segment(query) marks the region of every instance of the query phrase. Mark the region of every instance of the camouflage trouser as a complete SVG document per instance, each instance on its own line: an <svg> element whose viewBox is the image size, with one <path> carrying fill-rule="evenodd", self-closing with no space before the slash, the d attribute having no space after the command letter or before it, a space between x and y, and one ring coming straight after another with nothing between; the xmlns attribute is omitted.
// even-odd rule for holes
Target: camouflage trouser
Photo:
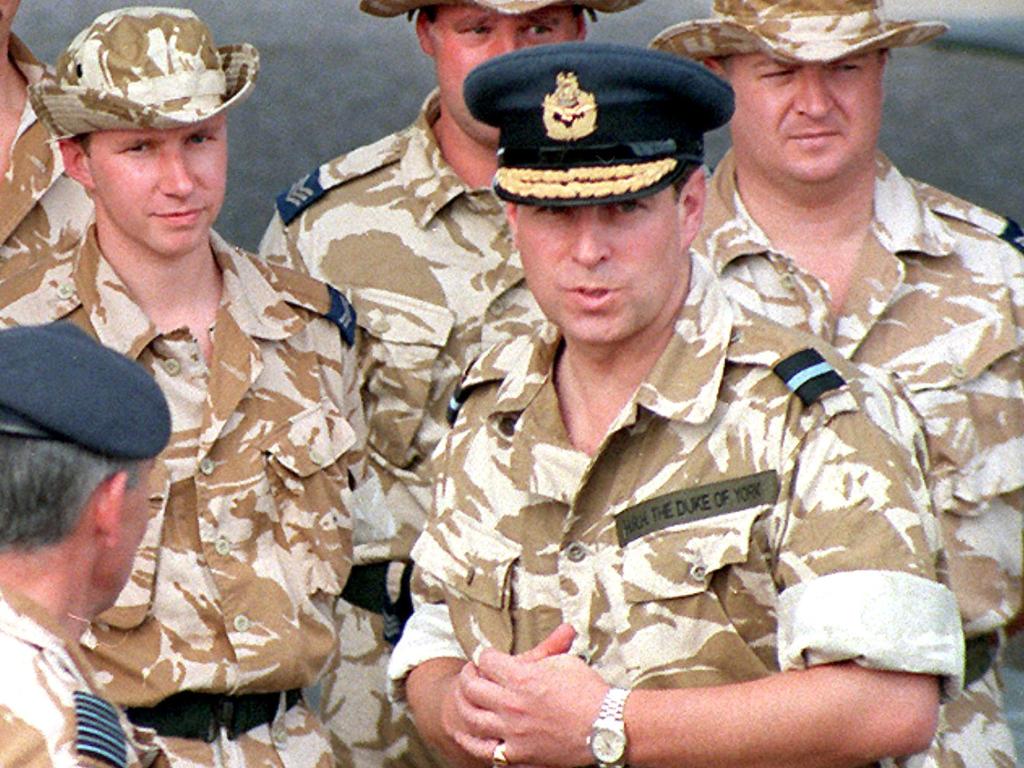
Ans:
<svg viewBox="0 0 1024 768"><path fill-rule="evenodd" d="M383 616L350 605L342 600L337 610L342 651L338 666L325 677L322 690L321 711L329 731L338 766L358 768L440 768L444 764L435 757L419 736L405 707L391 705L386 696L387 668L391 647L382 640Z"/></svg>
<svg viewBox="0 0 1024 768"><path fill-rule="evenodd" d="M998 673L998 665L994 665L986 674L966 688L958 698L941 706L937 734L929 751L915 757L905 764L910 768L1017 768L1014 740L1006 718L1003 703L1002 682Z"/></svg>
<svg viewBox="0 0 1024 768"><path fill-rule="evenodd" d="M319 718L301 701L287 711L279 714L273 723L251 729L234 740L228 738L224 729L217 739L210 743L197 739L168 738L158 737L156 743L164 753L153 763L153 768L182 768L200 766L216 768L331 768L332 760L329 741L324 727Z"/></svg>

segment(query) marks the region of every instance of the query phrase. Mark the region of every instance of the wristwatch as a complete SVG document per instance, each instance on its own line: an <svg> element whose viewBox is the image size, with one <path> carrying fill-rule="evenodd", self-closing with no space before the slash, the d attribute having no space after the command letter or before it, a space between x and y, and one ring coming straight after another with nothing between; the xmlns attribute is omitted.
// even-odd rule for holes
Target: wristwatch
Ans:
<svg viewBox="0 0 1024 768"><path fill-rule="evenodd" d="M624 705L631 690L617 687L610 687L603 700L598 715L593 724L588 741L588 745L599 768L622 768L625 764L627 741L624 723Z"/></svg>

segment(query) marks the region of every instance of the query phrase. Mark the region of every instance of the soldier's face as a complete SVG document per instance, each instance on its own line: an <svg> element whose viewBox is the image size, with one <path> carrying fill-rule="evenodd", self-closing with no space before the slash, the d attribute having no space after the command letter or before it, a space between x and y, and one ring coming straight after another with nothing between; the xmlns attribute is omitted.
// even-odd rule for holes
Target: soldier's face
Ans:
<svg viewBox="0 0 1024 768"><path fill-rule="evenodd" d="M528 285L546 316L562 330L568 351L587 349L600 354L622 354L634 356L660 352L670 338L676 317L689 289L689 245L700 226L704 199L704 174L695 172L679 194L672 187L651 196L624 203L561 208L512 205L508 207L509 219L521 256Z"/></svg>
<svg viewBox="0 0 1024 768"><path fill-rule="evenodd" d="M421 49L434 60L440 94L441 116L435 129L440 133L450 131L454 141L471 141L495 151L498 140L497 130L473 119L463 101L462 89L465 78L474 67L498 55L531 46L582 39L585 34L585 24L582 14L576 13L567 5L558 5L523 14L505 14L475 5L438 5L434 9L433 21L424 13L418 14L416 27Z"/></svg>
<svg viewBox="0 0 1024 768"><path fill-rule="evenodd" d="M737 161L740 165L741 194L743 173L755 173L771 183L817 184L834 182L841 185L855 176L872 173L881 121L883 100L884 52L874 51L822 65L798 65L780 62L760 53L729 57L720 68L733 87L736 97L736 109L730 125Z"/></svg>
<svg viewBox="0 0 1024 768"><path fill-rule="evenodd" d="M164 130L153 129L100 131L90 134L87 147L80 142L64 141L61 145L68 173L86 187L95 203L98 238L105 251L116 248L155 258L179 258L208 247L210 229L216 219L224 199L227 169L227 140L226 117L222 114L193 126Z"/></svg>

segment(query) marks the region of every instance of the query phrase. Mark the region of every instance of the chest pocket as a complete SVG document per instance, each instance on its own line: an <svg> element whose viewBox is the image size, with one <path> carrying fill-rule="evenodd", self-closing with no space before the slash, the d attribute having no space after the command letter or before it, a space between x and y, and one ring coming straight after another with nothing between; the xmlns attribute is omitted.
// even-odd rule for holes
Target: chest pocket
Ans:
<svg viewBox="0 0 1024 768"><path fill-rule="evenodd" d="M331 402L325 402L292 418L289 423L269 436L263 446L267 461L270 486L279 517L278 523L283 546L274 547L282 561L284 577L292 583L294 594L313 594L319 591L332 595L339 595L351 565L351 517L343 502L342 491L348 484L348 463L344 455L354 446L356 439L353 429Z"/></svg>
<svg viewBox="0 0 1024 768"><path fill-rule="evenodd" d="M410 297L374 289L364 289L359 296L359 323L366 336L363 342L370 348L363 350L365 385L363 394L369 429L368 442L392 466L406 468L418 458L410 449L428 408L433 375L439 355L447 343L454 324L454 315L446 308Z"/></svg>
<svg viewBox="0 0 1024 768"><path fill-rule="evenodd" d="M1005 306L1002 317L978 325L957 329L941 339L946 355L934 360L924 369L895 370L905 384L911 403L925 423L932 470L930 480L932 494L938 511L975 517L984 507L984 501L1024 487L1024 452L1020 447L1020 434L1024 424L1024 384L1022 380L1022 354L1014 339L1015 327L1009 308Z"/></svg>
<svg viewBox="0 0 1024 768"><path fill-rule="evenodd" d="M763 553L753 551L756 521L771 507L760 506L650 533L622 548L623 597L626 604L614 620L630 678L646 685L677 687L715 685L757 678L767 674L770 662L760 656L757 648L765 646L770 657L775 625L772 607L778 596ZM743 596L742 606L735 604L734 594Z"/></svg>
<svg viewBox="0 0 1024 768"><path fill-rule="evenodd" d="M696 523L674 526L648 534L625 545L622 558L624 597L627 603L636 603L665 600L704 593L715 573L730 566L746 562L749 556L753 524L768 507L762 506L723 515Z"/></svg>
<svg viewBox="0 0 1024 768"><path fill-rule="evenodd" d="M520 556L520 549L493 531L480 530L475 522L466 523L460 519L457 536L441 545L436 538L439 526L435 526L420 538L413 553L413 557L418 567L444 589L447 603L458 640L469 658L475 658L475 653L484 647L492 647L504 652L511 652L513 646L512 607L512 587L513 569Z"/></svg>

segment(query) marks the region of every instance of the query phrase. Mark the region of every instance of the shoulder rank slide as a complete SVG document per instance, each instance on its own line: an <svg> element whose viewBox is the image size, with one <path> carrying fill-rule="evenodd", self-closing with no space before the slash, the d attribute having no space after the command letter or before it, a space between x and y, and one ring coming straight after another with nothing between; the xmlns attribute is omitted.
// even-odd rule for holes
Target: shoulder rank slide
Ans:
<svg viewBox="0 0 1024 768"><path fill-rule="evenodd" d="M79 754L86 755L118 768L125 768L127 764L127 742L117 712L111 704L102 698L84 691L74 691L74 697L76 720L76 747Z"/></svg>
<svg viewBox="0 0 1024 768"><path fill-rule="evenodd" d="M844 380L824 358L813 348L807 348L779 362L773 370L796 395L807 405L814 403L821 395L830 390L839 388L845 384Z"/></svg>
<svg viewBox="0 0 1024 768"><path fill-rule="evenodd" d="M1024 231L1016 221L1007 218L1005 227L999 237L1014 247L1023 254L1024 252Z"/></svg>
<svg viewBox="0 0 1024 768"><path fill-rule="evenodd" d="M336 325L340 330L343 339L349 347L354 346L356 330L356 312L353 306L339 290L328 284L327 287L331 302L330 309L324 316Z"/></svg>
<svg viewBox="0 0 1024 768"><path fill-rule="evenodd" d="M451 397L447 406L446 412L446 416L449 426L454 426L456 420L459 412L462 406L468 398L471 388L463 389L461 382L456 388Z"/></svg>
<svg viewBox="0 0 1024 768"><path fill-rule="evenodd" d="M284 225L288 225L304 210L323 196L325 191L320 182L319 173L319 167L303 179L294 183L291 187L277 196L276 201L277 210Z"/></svg>

